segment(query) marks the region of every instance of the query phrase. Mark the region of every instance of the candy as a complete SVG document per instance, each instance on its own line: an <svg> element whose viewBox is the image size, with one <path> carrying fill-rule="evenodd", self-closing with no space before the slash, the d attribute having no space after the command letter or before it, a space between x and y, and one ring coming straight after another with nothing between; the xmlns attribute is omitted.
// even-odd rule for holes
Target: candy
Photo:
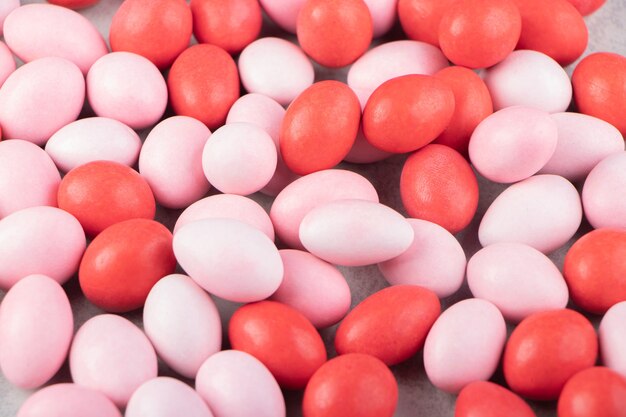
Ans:
<svg viewBox="0 0 626 417"><path fill-rule="evenodd" d="M85 297L98 307L111 312L126 312L142 307L151 289L159 279L174 272L176 264L172 250L172 235L164 226L154 221L145 219L131 219L116 224L106 229L95 238L88 247L81 261L79 272L79 282Z"/></svg>
<svg viewBox="0 0 626 417"><path fill-rule="evenodd" d="M110 226L125 220L137 218L152 219L155 213L155 200L148 183L135 171L130 167L110 161L94 161L77 167L67 173L61 182L58 191L58 199L59 207L77 218L88 235L94 236Z"/></svg>
<svg viewBox="0 0 626 417"><path fill-rule="evenodd" d="M8 76L16 70L16 63L11 51L4 42L0 42L0 88L4 83Z"/></svg>
<svg viewBox="0 0 626 417"><path fill-rule="evenodd" d="M0 307L0 366L3 374L9 382L23 389L31 389L42 385L53 377L66 359L73 333L73 318L69 301L61 286L54 280L44 275L29 275L13 286L4 298Z"/></svg>
<svg viewBox="0 0 626 417"><path fill-rule="evenodd" d="M582 199L585 216L589 222L594 228L611 227L626 228L626 202L621 197L626 190L626 152L621 151L608 156L598 163L591 171L585 181L582 192Z"/></svg>
<svg viewBox="0 0 626 417"><path fill-rule="evenodd" d="M24 277L33 274L43 274L62 284L66 282L77 270L86 245L85 235L78 221L73 216L58 208L41 206L26 208L15 212L0 220L0 288L7 289Z"/></svg>
<svg viewBox="0 0 626 417"><path fill-rule="evenodd" d="M558 401L558 417L574 417L619 416L625 414L626 406L626 379L606 367L593 367L579 372L569 379L563 389Z"/></svg>
<svg viewBox="0 0 626 417"><path fill-rule="evenodd" d="M145 382L135 390L128 402L125 412L125 417L166 417L179 414L190 417L214 417L206 404L195 390L184 383L171 377L159 377Z"/></svg>
<svg viewBox="0 0 626 417"><path fill-rule="evenodd" d="M215 417L247 417L253 415L259 417L285 417L286 413L283 395L275 379L266 367L257 359L245 352L234 350L226 350L215 354L205 361L199 371L196 378L196 390L210 407Z"/></svg>
<svg viewBox="0 0 626 417"><path fill-rule="evenodd" d="M389 366L401 363L417 353L423 346L428 332L440 313L440 304L436 294L429 290L418 286L408 285L399 285L386 288L369 296L349 312L336 331L335 346L338 354L355 353L369 354L379 359Z"/></svg>
<svg viewBox="0 0 626 417"><path fill-rule="evenodd" d="M130 0L122 2L112 19L109 34L112 52L123 51L135 53L148 59L160 69L166 69L173 63L177 56L187 48L192 34L192 13L184 0Z"/></svg>
<svg viewBox="0 0 626 417"><path fill-rule="evenodd" d="M0 35L3 35L3 28L4 22L7 16L14 10L20 6L20 0L6 0L0 3Z"/></svg>
<svg viewBox="0 0 626 417"><path fill-rule="evenodd" d="M306 0L291 0L287 2L280 0L259 0L263 9L272 20L280 27L285 30L294 34L296 33L297 20L299 12Z"/></svg>
<svg viewBox="0 0 626 417"><path fill-rule="evenodd" d="M375 147L368 142L363 133L362 124L361 124L354 143L349 152L344 159L344 161L353 163L366 164L383 160L391 156L392 154L381 150Z"/></svg>
<svg viewBox="0 0 626 417"><path fill-rule="evenodd" d="M4 23L4 35L6 43L11 49L22 61L27 62L46 57L58 57L67 59L79 67L83 74L87 74L91 66L100 58L108 53L107 45L95 26L86 18L78 13L63 7L45 4L29 4L18 8L7 17Z"/></svg>
<svg viewBox="0 0 626 417"><path fill-rule="evenodd" d="M512 332L506 346L503 359L503 368L506 381L513 391L529 399L544 400L553 400L557 398L568 379L581 370L591 367L596 361L598 346L597 338L594 328L586 318L573 310L562 309L533 314L522 321Z"/></svg>
<svg viewBox="0 0 626 417"><path fill-rule="evenodd" d="M388 32L396 21L396 12L398 0L364 0L371 14L373 30L373 37L376 38L381 36Z"/></svg>
<svg viewBox="0 0 626 417"><path fill-rule="evenodd" d="M413 229L403 216L389 207L379 203L363 200L351 199L330 202L312 209L303 219L300 225L299 237L303 245L309 252L330 263L347 266L362 266L385 261L393 258L401 254L408 249L413 240ZM367 222L362 221L367 218Z"/></svg>
<svg viewBox="0 0 626 417"><path fill-rule="evenodd" d="M379 360L371 356L362 354L347 354L332 359L320 367L311 379L304 392L303 405L303 417L332 417L336 416L353 417L390 417L394 415L398 400L398 388L396 380L388 368Z"/></svg>
<svg viewBox="0 0 626 417"><path fill-rule="evenodd" d="M471 382L488 380L496 370L506 339L506 326L503 318L497 307L488 301L479 299L466 299L455 304L443 312L435 322L427 336L424 347L424 367L429 380L438 388L447 392L456 393Z"/></svg>
<svg viewBox="0 0 626 417"><path fill-rule="evenodd" d="M110 313L93 317L83 324L76 333L70 350L69 361L70 370L73 381L80 386L93 389L104 394L119 407L124 407L135 390L145 382L157 377L157 358L153 348L147 338L141 330L125 318Z"/></svg>
<svg viewBox="0 0 626 417"><path fill-rule="evenodd" d="M122 417L122 415L115 405L103 394L98 391L76 385L72 383L61 383L46 387L36 392L27 398L19 410L16 417Z"/></svg>
<svg viewBox="0 0 626 417"><path fill-rule="evenodd" d="M408 38L429 43L438 47L439 43L438 32L441 19L444 13L449 7L453 0L398 0L398 15L401 26Z"/></svg>
<svg viewBox="0 0 626 417"><path fill-rule="evenodd" d="M581 15L586 16L594 12L598 9L604 4L606 0L568 0L579 12Z"/></svg>
<svg viewBox="0 0 626 417"><path fill-rule="evenodd" d="M224 218L212 218L192 222L179 229L174 237L173 246L177 261L180 265L196 283L209 292L227 300L238 302L249 302L261 300L270 296L281 284L284 269L278 251L271 240L261 231L241 221Z"/></svg>
<svg viewBox="0 0 626 417"><path fill-rule="evenodd" d="M149 185L157 202L163 206L173 208L185 208L205 195L210 187L202 169L202 152L211 133L207 127L199 121L185 116L175 116L164 120L152 129L144 141L139 158L139 172Z"/></svg>
<svg viewBox="0 0 626 417"><path fill-rule="evenodd" d="M623 354L626 344L626 302L620 302L611 307L604 315L600 323L598 331L599 333L599 340L601 351L601 356L603 364L626 378L626 359Z"/></svg>
<svg viewBox="0 0 626 417"><path fill-rule="evenodd" d="M453 234L464 229L471 221L477 209L479 197L478 185L476 177L467 161L456 151L443 145L432 144L424 147L413 154L407 159L403 167L400 182L400 193L403 204L408 214L412 217L433 222L440 225Z"/></svg>
<svg viewBox="0 0 626 417"><path fill-rule="evenodd" d="M94 5L100 1L98 0L47 0L49 3L69 8L74 9L80 9L89 7Z"/></svg>
<svg viewBox="0 0 626 417"><path fill-rule="evenodd" d="M6 80L0 89L0 123L2 127L3 139L23 139L43 146L53 133L67 124L76 120L83 106L85 95L85 84L82 73L78 67L69 61L62 58L52 57L47 57L30 62L22 66L11 74Z"/></svg>
<svg viewBox="0 0 626 417"><path fill-rule="evenodd" d="M231 318L228 331L231 344L234 349L241 350L254 356L264 364L274 376L281 387L288 389L303 389L311 377L320 366L326 362L326 352L322 339L308 319L296 310L283 304L272 301L262 301L240 307Z"/></svg>
<svg viewBox="0 0 626 417"><path fill-rule="evenodd" d="M99 117L89 117L67 124L52 135L46 144L45 150L56 165L62 171L67 172L81 165L98 160L113 161L131 167L136 163L139 156L142 143L136 132L124 124L114 119Z"/></svg>
<svg viewBox="0 0 626 417"><path fill-rule="evenodd" d="M159 357L171 368L180 374L188 378L195 378L200 367L207 358L220 350L221 346L221 324L219 314L214 302L207 293L198 286L187 276L176 274L161 278L152 288L145 302L143 313L143 323L146 334L152 343Z"/></svg>
<svg viewBox="0 0 626 417"><path fill-rule="evenodd" d="M455 411L455 417L470 417L474 416L489 417L498 417L502 416L517 417L537 417L527 403L518 396L505 388L492 382L484 381L476 381L465 386L460 392L456 402Z"/></svg>

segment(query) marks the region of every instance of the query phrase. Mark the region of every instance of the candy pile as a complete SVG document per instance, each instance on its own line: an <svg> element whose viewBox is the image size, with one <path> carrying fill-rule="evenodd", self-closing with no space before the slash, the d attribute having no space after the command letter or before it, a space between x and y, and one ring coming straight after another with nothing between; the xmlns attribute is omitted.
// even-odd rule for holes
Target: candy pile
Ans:
<svg viewBox="0 0 626 417"><path fill-rule="evenodd" d="M576 63L571 79L563 67L576 62L587 48L588 32L584 17L602 7L604 0L195 0L60 0L36 1L2 0L0 7L0 129L0 289L0 367L3 379L22 389L34 389L17 412L18 417L240 417L379 417L429 415L426 407L411 410L397 405L422 401L403 399L396 380L410 361L413 381L425 377L453 403L456 417L532 416L548 400L559 417L626 417L626 57L612 53L593 53ZM353 278L370 274L375 267L389 285L355 299ZM86 15L107 3L119 6L110 20L109 44ZM504 190L490 203L481 195L486 184ZM567 250L562 269L547 255ZM87 306L94 312L86 322L72 313ZM68 359L71 378L55 377ZM466 242L478 239L482 248L474 253Z"/></svg>

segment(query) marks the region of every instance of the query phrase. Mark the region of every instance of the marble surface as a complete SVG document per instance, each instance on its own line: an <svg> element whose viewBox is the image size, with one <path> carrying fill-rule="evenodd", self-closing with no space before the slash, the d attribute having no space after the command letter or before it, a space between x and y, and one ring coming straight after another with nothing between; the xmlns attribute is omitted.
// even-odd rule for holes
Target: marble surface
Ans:
<svg viewBox="0 0 626 417"><path fill-rule="evenodd" d="M439 391L426 378L423 366L421 352L408 361L392 368L399 385L399 403L395 416L400 417L418 416L425 417L450 417L454 415L455 396ZM590 34L590 42L585 54L597 51L608 51L626 54L626 0L608 0L606 5L596 13L586 18ZM399 178L405 156L395 156L384 161L366 166L342 164L343 168L353 170L367 177L379 191L381 201L405 214L399 196ZM352 289L352 306L356 305L366 296L387 285L375 266L355 268L340 268ZM468 258L480 248L477 238L477 231L480 220L490 203L506 187L490 183L479 177L481 195L479 207L474 220L467 229L456 236L464 248ZM71 299L76 329L89 318L102 312L87 301L81 294L77 279L73 278L64 286ZM0 373L0 417L14 416L21 404L32 392L12 387ZM103 36L108 40L108 30L112 15L123 0L101 0L99 4L81 12L96 24ZM289 417L300 416L301 392L285 392ZM333 70L316 67L316 80L336 79L345 81L347 69ZM157 213L157 219L172 228L180 212L160 208ZM530 403L539 417L555 416L555 403ZM225 325L238 305L216 299ZM465 284L457 293L442 301L444 308L471 295ZM266 20L262 36L279 36L294 40L294 36L288 36ZM333 344L334 327L321 331L331 357L335 355ZM50 383L66 382L70 380L68 367L66 363L59 373ZM564 255L573 241L550 256L560 268ZM269 210L272 198L256 193L253 198ZM397 25L384 40L394 40L402 37L402 33ZM124 315L141 326L141 312L137 311ZM160 364L160 375L174 375L165 365ZM584 222L576 236L589 230L589 225ZM492 380L503 381L500 368ZM45 2L42 0L22 0L22 4ZM599 317L590 317L594 323L598 323ZM0 299L5 295L0 290ZM90 115L87 108L84 115ZM141 132L143 138L148 132Z"/></svg>

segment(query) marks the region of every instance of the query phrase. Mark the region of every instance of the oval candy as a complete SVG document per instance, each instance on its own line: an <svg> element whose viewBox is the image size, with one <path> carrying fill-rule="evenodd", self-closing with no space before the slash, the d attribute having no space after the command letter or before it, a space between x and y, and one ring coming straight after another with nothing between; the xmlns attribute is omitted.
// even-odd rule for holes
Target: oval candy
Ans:
<svg viewBox="0 0 626 417"><path fill-rule="evenodd" d="M6 0L0 4L0 35L4 34L3 33L3 25L6 18L11 12L20 6L20 0Z"/></svg>
<svg viewBox="0 0 626 417"><path fill-rule="evenodd" d="M614 305L605 313L601 321L598 329L602 363L609 368L620 374L626 379L626 359L623 354L626 344L626 302L621 302Z"/></svg>
<svg viewBox="0 0 626 417"><path fill-rule="evenodd" d="M166 417L174 415L183 415L187 417L214 417L207 405L196 391L184 382L170 377L158 377L145 382L136 389L129 400L125 410L125 417Z"/></svg>
<svg viewBox="0 0 626 417"><path fill-rule="evenodd" d="M621 197L626 190L626 152L621 151L610 155L600 161L589 173L584 183L582 191L582 200L585 217L594 228L612 227L617 228L626 228L626 201Z"/></svg>
<svg viewBox="0 0 626 417"><path fill-rule="evenodd" d="M514 417L537 417L527 403L517 395L505 388L492 382L486 381L477 381L469 384L462 389L459 394L455 406L455 417L471 417L475 416L486 417L499 417L503 416Z"/></svg>
<svg viewBox="0 0 626 417"><path fill-rule="evenodd" d="M60 383L45 387L28 397L19 410L16 417L122 417L122 415L116 406L105 395L98 391L80 386L73 383Z"/></svg>
<svg viewBox="0 0 626 417"><path fill-rule="evenodd" d="M426 42L439 48L439 39L438 34L440 22L443 15L450 5L453 0L398 0L398 13L399 21L404 32L409 39Z"/></svg>
<svg viewBox="0 0 626 417"><path fill-rule="evenodd" d="M0 42L0 87L2 86L11 73L13 73L16 69L16 64L15 60L11 51L4 42ZM0 21L0 27L2 25Z"/></svg>
<svg viewBox="0 0 626 417"><path fill-rule="evenodd" d="M608 416L620 416L625 414L626 406L626 378L605 367L596 366L580 371L568 380L559 396L557 408L559 417L585 417Z"/></svg>

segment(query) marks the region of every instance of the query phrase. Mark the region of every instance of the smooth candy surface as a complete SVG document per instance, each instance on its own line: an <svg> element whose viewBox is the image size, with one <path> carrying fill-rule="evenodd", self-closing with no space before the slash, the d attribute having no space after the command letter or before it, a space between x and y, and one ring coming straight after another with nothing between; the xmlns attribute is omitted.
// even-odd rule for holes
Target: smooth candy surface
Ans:
<svg viewBox="0 0 626 417"><path fill-rule="evenodd" d="M582 208L579 195L574 186L562 177L551 175L537 175L512 185L500 194L487 210L480 224L478 232L479 241L484 246L500 242L515 242L527 244L544 253L550 253L563 245L574 235L582 220Z"/></svg>
<svg viewBox="0 0 626 417"><path fill-rule="evenodd" d="M219 313L215 304L208 294L188 277L183 275L175 274L164 277L155 284L147 297L143 311L143 323L146 334L152 343L158 355L173 370L187 378L195 378L199 368L207 358L221 349L222 331Z"/></svg>
<svg viewBox="0 0 626 417"><path fill-rule="evenodd" d="M606 0L568 0L579 12L581 15L586 16L598 10L601 6L605 4Z"/></svg>
<svg viewBox="0 0 626 417"><path fill-rule="evenodd" d="M344 159L344 161L353 163L366 164L380 161L392 156L392 154L378 149L368 142L363 133L362 124L361 124L354 143L349 152Z"/></svg>
<svg viewBox="0 0 626 417"><path fill-rule="evenodd" d="M0 88L5 81L9 76L12 73L16 70L16 63L11 51L4 42L0 42ZM1 28L1 22L0 25Z"/></svg>
<svg viewBox="0 0 626 417"><path fill-rule="evenodd" d="M474 297L485 299L497 306L507 320L518 322L530 315L537 312L565 308L568 301L568 287L559 270L551 260L539 251L527 245L516 243L496 243L479 250L469 261L467 267L467 278L470 289Z"/></svg>
<svg viewBox="0 0 626 417"><path fill-rule="evenodd" d="M41 386L53 377L66 359L73 333L73 319L70 303L62 287L54 280L44 275L29 275L14 285L5 296L0 307L0 367L5 378L14 385L24 389L31 389Z"/></svg>
<svg viewBox="0 0 626 417"><path fill-rule="evenodd" d="M601 351L602 363L606 366L620 374L626 378L626 359L623 354L626 344L626 302L621 302L616 304L607 311L601 320L598 331Z"/></svg>
<svg viewBox="0 0 626 417"><path fill-rule="evenodd" d="M409 248L413 240L413 229L403 216L389 207L379 203L362 200L353 199L349 200L339 200L320 205L310 211L302 220L299 234L302 244L309 252L330 263L347 266L361 266L386 261L399 255ZM368 219L367 223L363 223L363 219Z"/></svg>
<svg viewBox="0 0 626 417"><path fill-rule="evenodd" d="M16 417L122 417L122 415L116 406L103 394L95 390L90 389L71 383L61 383L46 387L36 392L27 398L20 408Z"/></svg>
<svg viewBox="0 0 626 417"><path fill-rule="evenodd" d="M397 6L398 0L363 0L369 9L372 18L373 32L373 37L376 38L383 35L389 31L395 22L397 13Z"/></svg>
<svg viewBox="0 0 626 417"><path fill-rule="evenodd" d="M275 23L284 30L294 34L296 33L296 25L299 12L306 0L292 0L288 2L284 2L283 0L259 0L263 9L271 19Z"/></svg>
<svg viewBox="0 0 626 417"><path fill-rule="evenodd" d="M585 181L582 192L582 199L585 216L589 222L594 228L611 227L622 228L626 227L626 202L622 197L626 191L626 152L620 152L608 156L598 163L591 171Z"/></svg>
<svg viewBox="0 0 626 417"><path fill-rule="evenodd" d="M466 257L462 247L452 234L439 225L425 220L413 219L407 219L414 232L414 238L410 247L400 255L392 259L378 264L381 273L391 285L417 285L433 291L439 298L444 298L456 292L461 286L465 277Z"/></svg>
<svg viewBox="0 0 626 417"><path fill-rule="evenodd" d="M424 347L424 367L429 380L438 388L447 392L456 393L471 382L488 380L496 370L506 339L506 324L498 308L488 301L479 299L466 299L455 304L443 312L435 322L427 336Z"/></svg>
<svg viewBox="0 0 626 417"><path fill-rule="evenodd" d="M11 12L20 6L20 0L4 0L0 5L0 35L4 34L3 33L3 25L6 18Z"/></svg>
<svg viewBox="0 0 626 417"><path fill-rule="evenodd" d="M127 405L125 412L125 417L168 417L176 415L183 415L189 417L214 417L207 405L196 391L188 385L176 379L169 377L158 377L144 383L135 390Z"/></svg>
<svg viewBox="0 0 626 417"><path fill-rule="evenodd" d="M621 416L626 415L626 379L617 373L607 368L598 366L580 371L568 380L558 400L558 417L584 417L607 416Z"/></svg>
<svg viewBox="0 0 626 417"><path fill-rule="evenodd" d="M47 0L49 3L69 8L74 9L80 9L84 8L89 7L99 2L101 0Z"/></svg>
<svg viewBox="0 0 626 417"><path fill-rule="evenodd" d="M3 139L23 139L43 146L49 138L60 128L76 120L83 106L85 98L85 81L79 68L71 62L62 58L52 57L46 57L30 62L22 66L11 74L6 80L0 89L0 124L2 128Z"/></svg>
<svg viewBox="0 0 626 417"><path fill-rule="evenodd" d="M471 417L475 416L486 417L499 417L503 416L514 417L537 417L527 403L517 395L505 388L497 384L486 381L476 381L465 386L460 392L455 405L455 417Z"/></svg>
<svg viewBox="0 0 626 417"><path fill-rule="evenodd" d="M426 42L435 46L439 47L439 41L438 32L441 19L444 13L448 8L452 0L398 0L398 16L402 29L409 39Z"/></svg>
<svg viewBox="0 0 626 417"><path fill-rule="evenodd" d="M90 117L75 121L59 129L46 143L45 150L61 171L67 172L78 166L98 160L113 161L130 167L136 163L142 146L142 142L136 132L124 124L114 119L101 117Z"/></svg>

